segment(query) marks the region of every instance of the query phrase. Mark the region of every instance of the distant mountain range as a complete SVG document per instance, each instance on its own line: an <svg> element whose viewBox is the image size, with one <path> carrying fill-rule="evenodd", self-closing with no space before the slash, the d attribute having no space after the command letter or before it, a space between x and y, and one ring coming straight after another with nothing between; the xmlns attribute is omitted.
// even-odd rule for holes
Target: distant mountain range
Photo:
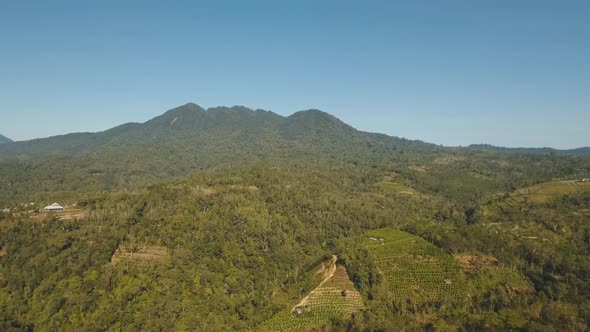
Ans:
<svg viewBox="0 0 590 332"><path fill-rule="evenodd" d="M0 144L4 145L0 150L0 160L18 156L22 158L53 155L69 156L85 151L150 143L161 144L173 139L193 139L209 141L225 131L218 143L231 138L248 136L248 141L255 136L261 139L277 139L272 135L278 135L278 138L292 142L321 143L343 139L343 143L370 141L403 143L407 146L411 141L414 148L420 146L427 149L433 149L434 145L418 141L413 141L385 135L358 131L330 114L315 109L298 112L286 117L265 110L253 110L243 106L203 108L193 103L189 103L166 112L144 123L127 123L102 132L92 133L74 133L26 141L16 142L0 134ZM469 150L527 154L548 155L552 154L585 156L590 155L590 147L561 150L547 147L537 148L526 147L510 148L484 144L472 144L465 148Z"/></svg>
<svg viewBox="0 0 590 332"><path fill-rule="evenodd" d="M13 141L10 139L0 134L0 144L12 143Z"/></svg>
<svg viewBox="0 0 590 332"><path fill-rule="evenodd" d="M0 200L4 197L28 196L30 192L81 191L109 190L115 187L152 183L159 179L186 175L192 172L207 169L231 168L256 163L267 165L295 164L304 166L313 163L327 163L335 161L351 164L377 165L393 159L443 150L437 145L379 134L358 131L331 115L317 110L301 111L286 117L267 111L250 109L240 106L203 109L193 102L170 110L144 123L127 123L99 133L77 133L0 145Z"/></svg>
<svg viewBox="0 0 590 332"><path fill-rule="evenodd" d="M26 141L5 145L0 148L0 160L16 158L25 159L37 156L74 156L91 152L95 154L122 152L126 155L137 153L141 150L148 151L158 147L166 146L170 149L166 154L172 153L182 150L199 155L223 154L229 149L238 154L251 153L265 155L270 152L290 150L290 155L296 151L309 152L311 147L327 152L334 151L348 152L349 145L376 147L387 150L407 146L418 149L438 149L435 145L372 133L358 131L330 114L317 110L310 110L298 112L286 117L265 110L252 110L243 106L219 107L204 109L192 102L167 112L144 123L127 123L102 132L94 133L76 133Z"/></svg>
<svg viewBox="0 0 590 332"><path fill-rule="evenodd" d="M590 155L589 148L564 151L548 149L510 149L493 147L488 145L473 145L467 148L448 148L428 143L357 130L329 114L318 110L301 111L286 117L265 110L253 110L242 106L203 108L191 102L173 109L144 123L127 123L102 132L92 133L75 133L47 138L0 144L0 200L17 197L30 197L31 193L42 193L95 191L153 183L158 180L178 176L184 176L193 172L208 169L233 168L257 163L265 165L292 165L304 167L311 165L364 165L372 168L399 163L407 166L460 159L475 151L486 153L507 152L525 154L565 154ZM465 155L457 158L448 155Z"/></svg>
<svg viewBox="0 0 590 332"><path fill-rule="evenodd" d="M487 144L474 144L468 146L468 149L475 150L485 151L502 152L510 153L531 154L548 155L552 154L563 155L582 156L586 156L590 155L590 147L583 147L574 149L570 149L562 150L546 147L540 148L530 148L522 147L514 148L500 147Z"/></svg>

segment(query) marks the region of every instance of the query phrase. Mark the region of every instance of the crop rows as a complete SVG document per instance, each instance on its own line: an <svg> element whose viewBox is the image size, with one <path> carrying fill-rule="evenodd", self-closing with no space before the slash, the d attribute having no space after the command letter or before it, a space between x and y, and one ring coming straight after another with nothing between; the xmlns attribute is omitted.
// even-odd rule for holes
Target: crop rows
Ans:
<svg viewBox="0 0 590 332"><path fill-rule="evenodd" d="M264 323L261 327L264 330L277 330L281 331L294 330L298 330L307 327L319 327L330 322L330 319L334 317L348 317L355 312L364 309L364 304L360 295L350 280L344 267L338 266L333 276L324 284L310 293L306 304L298 308L300 313L287 310L282 311Z"/></svg>
<svg viewBox="0 0 590 332"><path fill-rule="evenodd" d="M332 317L340 317L344 314L338 313L336 306L333 310L313 311L307 312L300 314L294 314L287 310L282 311L261 326L261 330L282 331L300 330L306 327L318 327L327 324Z"/></svg>
<svg viewBox="0 0 590 332"><path fill-rule="evenodd" d="M367 248L372 255L375 264L381 272L390 294L395 302L404 303L411 302L417 304L422 304L443 301L453 301L464 298L465 292L465 281L459 266L450 255L419 237L401 231L385 229L371 232L371 236L380 235L380 243L364 242Z"/></svg>

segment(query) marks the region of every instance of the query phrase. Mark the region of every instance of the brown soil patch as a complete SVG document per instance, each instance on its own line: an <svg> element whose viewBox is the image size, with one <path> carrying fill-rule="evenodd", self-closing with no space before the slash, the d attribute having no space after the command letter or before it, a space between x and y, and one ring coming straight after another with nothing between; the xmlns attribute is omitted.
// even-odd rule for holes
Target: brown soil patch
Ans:
<svg viewBox="0 0 590 332"><path fill-rule="evenodd" d="M30 215L29 213L29 218L36 221L43 221L47 218L48 214L46 213L31 213Z"/></svg>
<svg viewBox="0 0 590 332"><path fill-rule="evenodd" d="M61 220L77 220L85 217L87 212L81 209L69 208L64 209L66 210L56 211L40 211L42 212L30 211L28 213L28 217L33 220L38 221L46 221L49 217L54 216Z"/></svg>
<svg viewBox="0 0 590 332"><path fill-rule="evenodd" d="M75 220L83 218L86 215L84 211L77 210L73 210L71 211L67 211L61 212L57 214L59 219L62 220Z"/></svg>
<svg viewBox="0 0 590 332"><path fill-rule="evenodd" d="M453 255L453 258L459 263L463 270L468 271L472 271L484 269L488 269L500 267L501 263L494 257L490 256L483 256L461 255Z"/></svg>
<svg viewBox="0 0 590 332"><path fill-rule="evenodd" d="M133 247L120 245L117 249L111 259L112 264L116 264L124 260L147 261L164 262L168 260L168 254L166 248L159 246L153 246Z"/></svg>
<svg viewBox="0 0 590 332"><path fill-rule="evenodd" d="M216 190L214 188L208 187L206 188L200 188L201 193L205 195L206 196L212 195L216 193Z"/></svg>
<svg viewBox="0 0 590 332"><path fill-rule="evenodd" d="M427 172L427 168L424 166L408 166L409 169L420 172Z"/></svg>
<svg viewBox="0 0 590 332"><path fill-rule="evenodd" d="M462 157L452 156L448 155L444 155L435 159L434 162L436 164L443 165L447 165L452 163L456 161L460 161L465 159Z"/></svg>

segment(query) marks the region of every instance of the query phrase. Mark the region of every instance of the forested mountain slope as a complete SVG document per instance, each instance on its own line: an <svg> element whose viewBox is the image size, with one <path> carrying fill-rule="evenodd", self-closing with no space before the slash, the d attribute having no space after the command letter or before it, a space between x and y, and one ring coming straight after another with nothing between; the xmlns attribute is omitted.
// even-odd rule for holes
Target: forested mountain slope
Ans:
<svg viewBox="0 0 590 332"><path fill-rule="evenodd" d="M144 123L128 123L100 133L79 133L0 145L0 202L33 201L88 192L148 184L161 179L185 175L208 169L232 169L246 165L261 164L279 166L314 164L347 164L377 168L389 165L403 165L404 172L411 181L424 182L430 189L445 192L456 190L470 196L470 187L489 190L509 185L524 184L537 179L548 180L557 175L574 177L584 173L584 167L577 167L583 160L576 157L549 157L533 155L506 154L458 148L446 148L418 141L359 131L328 114L317 110L302 111L286 117L262 110L251 110L241 106L204 109L192 102L169 111Z"/></svg>
<svg viewBox="0 0 590 332"><path fill-rule="evenodd" d="M337 148L341 148L350 143L356 143L376 141L382 143L408 145L409 142L405 140L357 131L329 114L316 110L300 111L288 117L284 117L268 111L259 110L255 111L242 106L210 108L206 110L195 104L190 103L169 111L144 123L128 123L99 133L78 133L20 142L4 146L0 150L0 158L4 160L29 158L35 156L74 156L82 152L105 152L115 148L133 153L133 148L141 147L147 144L156 145L164 145L173 143L187 145L194 148L200 146L228 145L230 141L235 144L241 143L250 148L252 144L275 143L265 149L284 147L278 143L285 144L295 142L301 143L324 142L331 139L338 140ZM435 146L425 143L415 142L415 144L430 148Z"/></svg>
<svg viewBox="0 0 590 332"><path fill-rule="evenodd" d="M98 133L77 133L4 145L0 149L0 201L23 197L34 192L87 191L104 190L131 185L146 184L158 179L189 174L195 171L212 168L229 168L262 161L279 165L287 163L303 163L320 159L332 159L352 163L382 163L403 153L430 152L440 150L435 145L358 131L330 115L316 110L298 112L288 117L261 110L254 111L243 107L219 107L206 110L191 103L171 110L143 124L129 123Z"/></svg>
<svg viewBox="0 0 590 332"><path fill-rule="evenodd" d="M14 142L12 140L0 134L0 145L3 144L10 143Z"/></svg>
<svg viewBox="0 0 590 332"><path fill-rule="evenodd" d="M99 133L82 133L0 145L0 330L252 330L312 328L370 330L428 329L433 330L538 330L545 326L567 330L586 330L590 324L586 314L590 308L590 222L590 157L511 153L451 148L359 131L324 112L309 109L284 118L275 113L241 107L204 109L189 103L141 124L127 124ZM314 271L331 257L337 257L338 278L321 285ZM67 207L58 213L41 211L55 201ZM293 312L291 308L307 296L313 303Z"/></svg>
<svg viewBox="0 0 590 332"><path fill-rule="evenodd" d="M311 319L319 318L317 328L387 330L405 328L452 330L535 330L546 326L575 331L587 329L590 323L586 314L590 306L588 223L590 207L590 185L578 181L566 190L552 183L502 190L498 187L470 187L469 192L482 194L474 198L452 190L437 190L427 179L416 175L435 171L433 167L399 164L379 168L333 163L287 167L259 166L206 172L138 188L82 195L64 200L65 205L77 204L76 215L41 213L24 210L0 214L0 330L46 329L87 330L231 330L260 329L270 322L279 329L288 328L291 321L308 319L289 310L318 285L315 271L318 265L336 254L362 298L365 308L346 318L336 309L309 313ZM330 306L351 304L336 297L328 298ZM542 194L543 200L525 198L522 193ZM510 181L497 173L499 183ZM470 180L451 180L471 186ZM455 290L451 295L440 290Z"/></svg>

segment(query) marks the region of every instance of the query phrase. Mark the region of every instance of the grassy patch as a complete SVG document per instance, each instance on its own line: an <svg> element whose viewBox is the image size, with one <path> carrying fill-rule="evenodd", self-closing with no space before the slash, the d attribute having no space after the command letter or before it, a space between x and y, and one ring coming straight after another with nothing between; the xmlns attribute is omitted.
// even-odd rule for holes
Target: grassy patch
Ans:
<svg viewBox="0 0 590 332"><path fill-rule="evenodd" d="M549 181L551 182L546 182L518 190L510 195L516 203L521 203L527 201L538 204L546 203L560 196L577 194L583 192L590 191L590 182L562 181Z"/></svg>

